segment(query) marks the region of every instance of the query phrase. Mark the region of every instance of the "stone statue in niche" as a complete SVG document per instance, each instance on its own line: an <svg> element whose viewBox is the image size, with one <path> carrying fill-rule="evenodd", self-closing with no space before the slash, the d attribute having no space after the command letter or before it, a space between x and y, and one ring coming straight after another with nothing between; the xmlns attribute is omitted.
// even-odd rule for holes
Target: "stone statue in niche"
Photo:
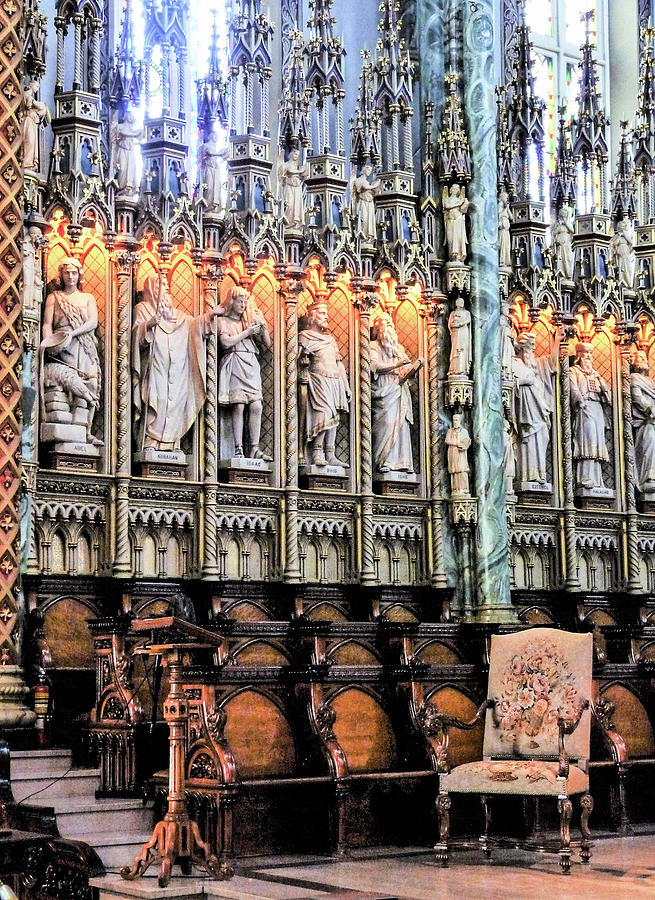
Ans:
<svg viewBox="0 0 655 900"><path fill-rule="evenodd" d="M200 146L198 155L201 183L203 187L203 196L207 205L207 211L223 211L227 208L226 195L226 187L223 166L228 156L228 149L222 141L218 123L214 121L209 136Z"/></svg>
<svg viewBox="0 0 655 900"><path fill-rule="evenodd" d="M278 165L278 177L282 193L284 215L289 226L293 228L303 228L305 209L303 194L303 182L309 177L310 171L309 166L303 166L301 162L301 152L297 147L290 151L288 160L284 162L284 154L281 150Z"/></svg>
<svg viewBox="0 0 655 900"><path fill-rule="evenodd" d="M43 299L43 280L41 266L40 250L48 242L43 237L41 230L37 226L32 226L23 230L22 252L23 288L22 296L23 310L28 311L38 309Z"/></svg>
<svg viewBox="0 0 655 900"><path fill-rule="evenodd" d="M362 168L360 176L356 176L356 172L353 168L350 183L350 212L357 229L362 235L365 241L370 242L375 241L377 236L376 232L375 197L381 190L381 181L377 178L370 180L374 168L370 163L366 163Z"/></svg>
<svg viewBox="0 0 655 900"><path fill-rule="evenodd" d="M23 165L24 171L39 172L40 168L39 155L39 132L41 124L45 121L50 122L50 114L46 104L38 100L36 96L39 88L38 82L33 81L24 88L24 97L23 140Z"/></svg>
<svg viewBox="0 0 655 900"><path fill-rule="evenodd" d="M136 119L132 111L128 110L123 122L115 122L112 128L112 154L114 171L118 186L118 193L131 195L136 193L139 187L138 164L138 150L143 133L143 128L137 124Z"/></svg>
<svg viewBox="0 0 655 900"><path fill-rule="evenodd" d="M451 481L451 494L453 498L470 497L468 452L471 442L469 433L462 423L462 414L454 413L452 419L452 427L446 432L445 441L447 448L447 466Z"/></svg>
<svg viewBox="0 0 655 900"><path fill-rule="evenodd" d="M456 297L455 308L450 314L448 321L448 328L451 339L451 347L448 374L449 378L454 376L456 380L468 377L472 360L471 319L471 313L465 309L463 297Z"/></svg>
<svg viewBox="0 0 655 900"><path fill-rule="evenodd" d="M89 445L96 448L103 443L92 434L93 420L99 404L101 377L96 331L98 320L96 301L93 295L82 290L82 265L76 257L65 257L58 268L59 287L47 296L44 311L42 329L40 379L40 391L42 406L41 441L49 443Z"/></svg>
<svg viewBox="0 0 655 900"><path fill-rule="evenodd" d="M512 264L511 243L510 227L513 216L510 206L508 193L504 190L501 190L498 202L498 234L499 256L499 263L501 267L511 268Z"/></svg>
<svg viewBox="0 0 655 900"><path fill-rule="evenodd" d="M503 379L507 380L511 380L513 376L513 363L515 355L515 350L510 319L510 307L506 300L502 299L501 304L500 320L501 326L501 367Z"/></svg>
<svg viewBox="0 0 655 900"><path fill-rule="evenodd" d="M581 341L576 348L575 364L570 367L570 390L573 415L572 429L573 433L573 458L575 462L575 478L577 487L589 490L599 489L606 490L603 479L602 463L610 460L605 432L607 426L604 407L611 404L611 389L593 366L593 348L591 343Z"/></svg>
<svg viewBox="0 0 655 900"><path fill-rule="evenodd" d="M373 451L374 465L378 472L402 471L410 473L414 471L412 454L411 427L414 423L411 396L407 380L419 370L424 362L420 359L412 363L398 338L392 318L387 312L378 313L372 323L372 340L370 346Z"/></svg>
<svg viewBox="0 0 655 900"><path fill-rule="evenodd" d="M179 452L181 440L193 424L206 397L206 362L204 340L209 334L212 320L223 312L219 307L195 318L174 307L165 275L146 277L143 290L143 299L135 306L132 336L132 373L134 409L134 427L138 453L146 450Z"/></svg>
<svg viewBox="0 0 655 900"><path fill-rule="evenodd" d="M571 280L574 274L574 252L572 242L574 230L574 211L569 207L564 206L560 211L558 218L552 227L552 238L555 251L555 258L561 272L566 279Z"/></svg>
<svg viewBox="0 0 655 900"><path fill-rule="evenodd" d="M514 480L516 476L516 447L514 435L512 427L508 419L504 417L503 452L503 470L504 474L506 495L512 497L514 496Z"/></svg>
<svg viewBox="0 0 655 900"><path fill-rule="evenodd" d="M349 412L351 393L347 375L336 340L330 332L327 304L319 301L308 308L305 327L299 334L299 364L307 366L307 394L304 414L307 444L311 452L312 465L346 467L348 463L340 460L335 453L336 436L341 414Z"/></svg>
<svg viewBox="0 0 655 900"><path fill-rule="evenodd" d="M455 182L449 187L444 187L442 194L442 205L449 261L464 262L467 254L466 213L469 207L469 202L466 197L464 188Z"/></svg>
<svg viewBox="0 0 655 900"><path fill-rule="evenodd" d="M218 403L229 415L231 430L231 441L227 438L222 439L221 458L244 457L244 414L247 406L248 414L249 457L255 459L266 459L260 448L262 412L262 384L259 357L262 349L270 349L272 342L265 319L244 288L234 287L224 304L225 315L218 321L218 341L222 354L219 366Z"/></svg>
<svg viewBox="0 0 655 900"><path fill-rule="evenodd" d="M634 230L629 219L625 218L616 223L615 232L610 241L609 250L610 262L614 267L615 275L619 282L632 289L634 284L636 265L635 242Z"/></svg>
<svg viewBox="0 0 655 900"><path fill-rule="evenodd" d="M547 453L550 441L551 416L554 406L554 391L552 375L557 369L560 338L558 332L551 354L537 357L535 353L535 335L526 332L518 339L516 353L512 364L515 398L515 420L517 424L519 456L519 470L522 489L539 488L550 491L551 486L547 479Z"/></svg>
<svg viewBox="0 0 655 900"><path fill-rule="evenodd" d="M642 350L638 350L633 360L630 379L634 436L635 478L639 490L645 494L655 494L655 380L650 376L647 354Z"/></svg>

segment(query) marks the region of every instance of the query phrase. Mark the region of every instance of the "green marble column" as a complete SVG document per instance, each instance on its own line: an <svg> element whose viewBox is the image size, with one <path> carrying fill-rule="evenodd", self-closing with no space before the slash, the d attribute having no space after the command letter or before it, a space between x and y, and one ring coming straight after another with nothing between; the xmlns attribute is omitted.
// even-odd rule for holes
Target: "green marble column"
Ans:
<svg viewBox="0 0 655 900"><path fill-rule="evenodd" d="M465 0L462 4L463 20L463 67L466 122L473 161L473 178L468 190L470 205L470 229L469 262L472 268L473 368L474 375L473 444L475 475L475 494L478 499L478 521L476 537L476 619L489 622L514 620L509 587L508 538L504 477L502 468L503 450L503 416L500 367L500 314L497 229L496 111L494 89L496 78L493 53L493 0Z"/></svg>

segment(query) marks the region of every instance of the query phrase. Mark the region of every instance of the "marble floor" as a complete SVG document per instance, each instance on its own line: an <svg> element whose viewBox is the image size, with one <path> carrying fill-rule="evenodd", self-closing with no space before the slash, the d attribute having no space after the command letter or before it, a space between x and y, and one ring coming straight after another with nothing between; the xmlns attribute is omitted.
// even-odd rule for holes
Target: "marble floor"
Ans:
<svg viewBox="0 0 655 900"><path fill-rule="evenodd" d="M223 884L199 878L175 878L166 894L157 891L155 878L144 878L138 884L140 897L219 898L223 900L469 900L580 900L586 898L609 900L655 898L655 835L600 840L596 844L590 866L586 867L574 860L569 877L560 874L557 858L551 855L533 855L511 850L497 851L489 863L476 851L455 852L449 868L443 870L426 851L381 851L356 853L349 859L336 862L323 859L288 858L240 860L235 878ZM108 874L99 895L102 899L130 896L127 883Z"/></svg>

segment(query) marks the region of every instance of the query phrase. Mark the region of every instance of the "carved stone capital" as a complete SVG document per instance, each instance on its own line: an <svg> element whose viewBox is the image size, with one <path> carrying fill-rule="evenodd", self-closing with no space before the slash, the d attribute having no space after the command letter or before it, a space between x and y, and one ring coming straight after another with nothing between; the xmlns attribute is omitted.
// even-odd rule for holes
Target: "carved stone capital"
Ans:
<svg viewBox="0 0 655 900"><path fill-rule="evenodd" d="M477 498L462 498L460 499L453 499L450 501L451 519L454 525L473 525L477 523Z"/></svg>

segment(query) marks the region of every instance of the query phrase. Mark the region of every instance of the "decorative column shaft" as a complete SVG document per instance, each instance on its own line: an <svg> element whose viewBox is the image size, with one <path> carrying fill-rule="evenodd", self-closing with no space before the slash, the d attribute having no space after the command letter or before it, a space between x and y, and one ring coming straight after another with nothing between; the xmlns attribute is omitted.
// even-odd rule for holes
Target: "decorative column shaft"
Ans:
<svg viewBox="0 0 655 900"><path fill-rule="evenodd" d="M205 580L218 578L220 574L217 535L217 474L218 452L218 414L217 395L218 373L218 342L216 325L213 324L207 343L207 391L204 409L204 442L205 446L204 461L204 549L202 569L202 576ZM205 313L218 305L218 289L222 274L222 270L212 266L203 277Z"/></svg>
<svg viewBox="0 0 655 900"><path fill-rule="evenodd" d="M56 77L55 92L61 92L64 88L64 80L65 62L64 57L65 53L64 48L64 39L66 32L65 20L61 17L55 17L56 39Z"/></svg>
<svg viewBox="0 0 655 900"><path fill-rule="evenodd" d="M373 531L373 495L372 478L373 474L372 429L371 372L370 363L370 314L378 299L374 291L374 285L369 285L362 293L359 299L360 415L359 437L360 441L361 489L362 502L361 509L361 538L362 542L361 567L361 580L363 584L376 584Z"/></svg>
<svg viewBox="0 0 655 900"><path fill-rule="evenodd" d="M493 82L489 76L494 70L493 0L481 0L475 4L463 3L463 58L465 78L465 106L473 166L473 179L470 186L470 262L472 269L473 368L475 384L473 411L473 442L475 458L475 489L479 511L476 539L477 617L484 621L513 620L509 586L508 536L506 516L506 496L503 470L504 422L499 368L501 337L497 239L498 225L497 205L496 108Z"/></svg>
<svg viewBox="0 0 655 900"><path fill-rule="evenodd" d="M562 444L562 459L564 506L564 532L566 573L565 586L566 591L580 591L580 584L577 573L576 517L574 500L570 392L569 357L568 340L576 335L575 329L569 324L564 331L560 348L560 381Z"/></svg>
<svg viewBox="0 0 655 900"><path fill-rule="evenodd" d="M301 580L298 539L298 456L299 436L298 413L298 328L297 307L298 297L304 288L301 280L295 280L285 289L281 288L285 309L285 385L286 419L285 447L286 457L285 526L285 558L284 581L288 583L297 583Z"/></svg>
<svg viewBox="0 0 655 900"><path fill-rule="evenodd" d="M94 93L98 93L100 86L100 78L101 62L100 39L102 31L102 23L100 19L93 19L91 25L91 51L90 74L90 90Z"/></svg>
<svg viewBox="0 0 655 900"><path fill-rule="evenodd" d="M620 346L623 419L624 469L627 518L626 543L627 557L627 590L631 593L638 593L644 590L641 578L638 542L638 519L635 494L635 455L633 429L631 384L630 373L630 340L625 338Z"/></svg>
<svg viewBox="0 0 655 900"><path fill-rule="evenodd" d="M73 89L81 89L82 85L82 31L83 17L80 15L75 15L72 20L74 25L74 80Z"/></svg>
<svg viewBox="0 0 655 900"><path fill-rule="evenodd" d="M439 419L440 415L439 404L440 389L439 380L439 353L438 320L439 314L437 306L433 301L428 308L427 321L428 353L427 365L429 398L429 430L431 477L431 514L432 567L431 582L436 587L447 587L447 578L445 573L443 535L443 503L441 493L443 470L441 438L439 432Z"/></svg>
<svg viewBox="0 0 655 900"><path fill-rule="evenodd" d="M178 51L178 113L180 118L185 118L186 98L186 55L180 51Z"/></svg>
<svg viewBox="0 0 655 900"><path fill-rule="evenodd" d="M131 467L131 398L130 394L131 376L129 364L130 356L131 314L133 287L133 268L138 258L135 253L125 250L119 250L115 260L117 281L117 358L116 417L117 427L116 450L116 498L115 543L113 570L114 577L128 577L131 573L131 566L129 532L129 482Z"/></svg>

